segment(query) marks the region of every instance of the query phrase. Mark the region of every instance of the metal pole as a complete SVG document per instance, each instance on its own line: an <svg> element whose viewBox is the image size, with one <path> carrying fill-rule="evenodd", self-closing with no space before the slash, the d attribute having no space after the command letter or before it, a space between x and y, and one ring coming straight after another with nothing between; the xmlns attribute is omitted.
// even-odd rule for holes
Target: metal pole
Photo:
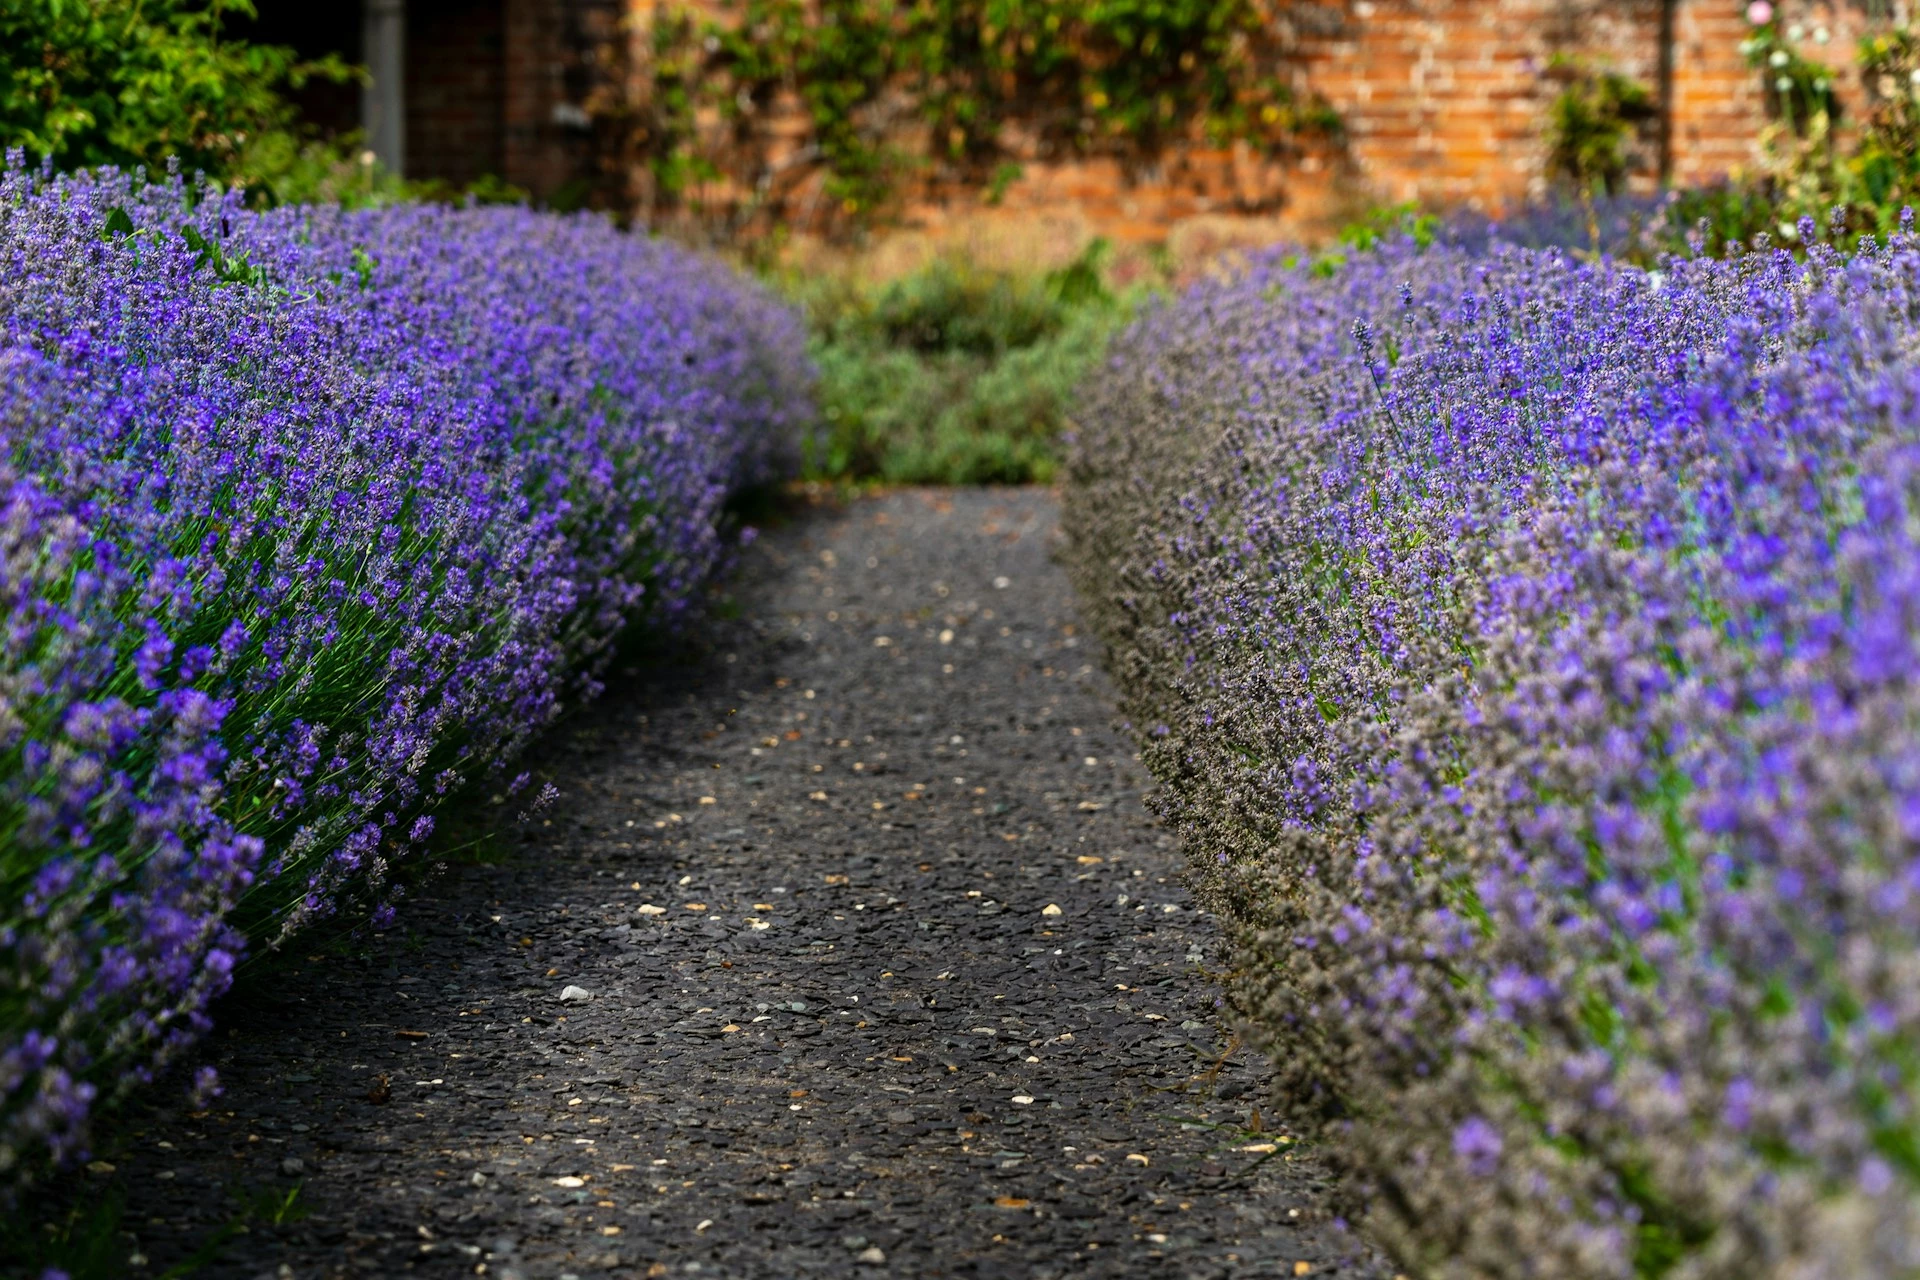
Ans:
<svg viewBox="0 0 1920 1280"><path fill-rule="evenodd" d="M1679 0L1661 0L1658 42L1658 161L1659 183L1663 189L1671 185L1673 173L1673 142L1675 43L1675 21Z"/></svg>
<svg viewBox="0 0 1920 1280"><path fill-rule="evenodd" d="M371 75L363 90L362 113L367 146L384 169L397 176L405 176L405 120L404 75L405 0L363 0L363 57Z"/></svg>

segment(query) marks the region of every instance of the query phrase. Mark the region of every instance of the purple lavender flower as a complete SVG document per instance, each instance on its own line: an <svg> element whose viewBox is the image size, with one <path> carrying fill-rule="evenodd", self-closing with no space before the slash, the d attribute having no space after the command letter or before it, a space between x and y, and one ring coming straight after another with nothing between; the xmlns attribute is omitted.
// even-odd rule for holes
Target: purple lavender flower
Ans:
<svg viewBox="0 0 1920 1280"><path fill-rule="evenodd" d="M1482 1117L1476 1115L1467 1118L1454 1129L1452 1140L1452 1150L1469 1172L1478 1177L1489 1177L1497 1168L1504 1144L1499 1131Z"/></svg>
<svg viewBox="0 0 1920 1280"><path fill-rule="evenodd" d="M0 808L9 892L0 922L11 999L0 1035L0 1180L82 1149L88 1110L153 1076L196 1041L249 939L276 939L328 912L392 913L395 863L431 836L433 808L466 784L498 786L518 750L569 703L590 695L623 625L682 626L736 545L723 507L730 493L790 468L807 418L810 377L797 318L721 266L596 220L500 209L243 210L232 196L107 172L50 178L12 158L0 177L0 724ZM262 268L265 284L225 283L185 241L187 227ZM100 234L114 209L127 214L133 235Z"/></svg>
<svg viewBox="0 0 1920 1280"><path fill-rule="evenodd" d="M1083 398L1066 511L1073 567L1107 645L1165 817L1187 843L1200 892L1237 932L1236 999L1272 1052L1296 1124L1320 1127L1374 1233L1424 1274L1442 1277L1881 1276L1920 1270L1920 822L1920 253L1910 230L1847 258L1815 244L1799 260L1765 246L1725 261L1669 258L1658 272L1503 244L1496 228L1483 243L1429 249L1394 241L1328 270L1275 253L1143 314Z"/></svg>
<svg viewBox="0 0 1920 1280"><path fill-rule="evenodd" d="M189 1091L189 1101L192 1107L197 1110L205 1109L223 1090L219 1083L217 1071L212 1066L200 1066L194 1073L192 1085Z"/></svg>

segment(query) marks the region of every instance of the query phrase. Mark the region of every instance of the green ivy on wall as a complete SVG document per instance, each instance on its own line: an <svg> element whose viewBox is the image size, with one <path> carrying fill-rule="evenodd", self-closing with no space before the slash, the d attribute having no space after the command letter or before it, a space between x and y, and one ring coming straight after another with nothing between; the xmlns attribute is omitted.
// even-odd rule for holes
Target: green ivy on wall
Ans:
<svg viewBox="0 0 1920 1280"><path fill-rule="evenodd" d="M660 193L670 198L750 164L757 129L782 92L796 96L811 128L804 156L826 170L825 193L835 214L862 221L883 212L905 172L933 166L1003 191L1009 171L1004 132L1014 126L1044 155L1108 154L1149 156L1173 141L1249 142L1265 150L1283 148L1305 134L1337 135L1339 120L1323 103L1299 100L1284 79L1284 29L1275 0L729 0L715 19L668 8L652 24L649 109L637 136Z"/></svg>

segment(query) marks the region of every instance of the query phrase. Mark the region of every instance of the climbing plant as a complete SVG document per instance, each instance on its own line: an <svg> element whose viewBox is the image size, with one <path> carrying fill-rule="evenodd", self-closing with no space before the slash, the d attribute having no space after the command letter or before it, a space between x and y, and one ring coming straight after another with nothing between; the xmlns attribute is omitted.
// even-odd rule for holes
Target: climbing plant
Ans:
<svg viewBox="0 0 1920 1280"><path fill-rule="evenodd" d="M1765 0L1747 6L1750 31L1742 50L1763 78L1773 119L1759 137L1758 164L1739 184L1681 195L1672 214L1676 226L1689 227L1705 219L1709 249L1764 233L1788 245L1800 244L1808 232L1849 245L1864 233L1883 235L1898 227L1904 208L1920 203L1920 35L1907 26L1889 25L1865 33L1853 51L1859 92L1841 129L1842 101L1835 88L1840 73L1804 50L1809 43L1816 51L1834 42L1832 32L1822 25L1787 21Z"/></svg>
<svg viewBox="0 0 1920 1280"><path fill-rule="evenodd" d="M1748 5L1749 35L1741 47L1750 65L1759 71L1770 114L1799 137L1839 117L1840 107L1831 67L1805 55L1800 46L1808 34L1802 24L1785 22L1766 0ZM1817 43L1826 44L1828 37L1825 27L1816 27L1812 33Z"/></svg>
<svg viewBox="0 0 1920 1280"><path fill-rule="evenodd" d="M793 171L816 166L826 174L816 198L832 215L857 221L881 215L905 174L933 167L1002 192L1009 181L1009 136L1037 155L1152 155L1173 141L1248 142L1265 150L1287 147L1304 134L1336 134L1339 120L1323 103L1297 95L1283 77L1287 35L1283 0L724 0L705 9L665 8L652 17L647 106L634 131L661 200L685 199L705 184L732 183L731 198L765 204ZM768 143L766 125L780 111L800 114L808 136L780 156Z"/></svg>
<svg viewBox="0 0 1920 1280"><path fill-rule="evenodd" d="M1582 197L1598 194L1613 195L1618 191L1629 167L1628 147L1642 127L1658 117L1653 95L1639 82L1605 67L1592 67L1578 60L1561 56L1552 61L1548 71L1565 85L1550 104L1547 140L1548 176L1565 179Z"/></svg>

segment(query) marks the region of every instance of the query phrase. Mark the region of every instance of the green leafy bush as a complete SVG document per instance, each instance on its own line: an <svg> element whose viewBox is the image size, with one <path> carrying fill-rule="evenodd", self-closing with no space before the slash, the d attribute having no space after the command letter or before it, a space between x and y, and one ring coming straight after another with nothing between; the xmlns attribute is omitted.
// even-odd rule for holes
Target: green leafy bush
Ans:
<svg viewBox="0 0 1920 1280"><path fill-rule="evenodd" d="M1658 117L1653 95L1637 81L1606 68L1590 66L1562 55L1554 58L1548 70L1565 84L1550 106L1547 159L1549 176L1565 180L1582 197L1618 194L1628 168L1628 147L1642 126Z"/></svg>
<svg viewBox="0 0 1920 1280"><path fill-rule="evenodd" d="M1056 446L1075 388L1105 350L1106 342L1129 309L1100 282L1098 243L1074 263L1048 274L990 271L960 260L942 260L914 275L878 287L839 278L797 286L813 328L812 354L820 372L821 429L808 465L815 477L893 483L1041 483L1053 476Z"/></svg>
<svg viewBox="0 0 1920 1280"><path fill-rule="evenodd" d="M405 181L376 164L356 131L323 137L303 122L287 94L316 79L344 83L365 74L336 55L306 60L289 47L230 39L225 28L257 16L252 0L4 0L0 16L0 141L62 171L103 166L163 173L169 163L246 189L251 204L333 203L356 207L410 200L522 203L528 193L489 176L460 188L442 181Z"/></svg>
<svg viewBox="0 0 1920 1280"><path fill-rule="evenodd" d="M1012 349L1030 346L1058 331L1063 321L1063 306L1050 290L1039 282L1021 280L1011 274L983 272L949 260L880 290L869 311L844 317L854 332L927 354L950 352L996 357Z"/></svg>
<svg viewBox="0 0 1920 1280"><path fill-rule="evenodd" d="M197 170L273 194L277 179L295 179L339 166L344 157L302 134L296 110L284 95L315 77L344 82L356 73L338 57L304 61L292 48L222 38L226 22L254 17L252 0L9 0L0 7L0 138L61 170L108 165L161 171L172 157L188 172Z"/></svg>

